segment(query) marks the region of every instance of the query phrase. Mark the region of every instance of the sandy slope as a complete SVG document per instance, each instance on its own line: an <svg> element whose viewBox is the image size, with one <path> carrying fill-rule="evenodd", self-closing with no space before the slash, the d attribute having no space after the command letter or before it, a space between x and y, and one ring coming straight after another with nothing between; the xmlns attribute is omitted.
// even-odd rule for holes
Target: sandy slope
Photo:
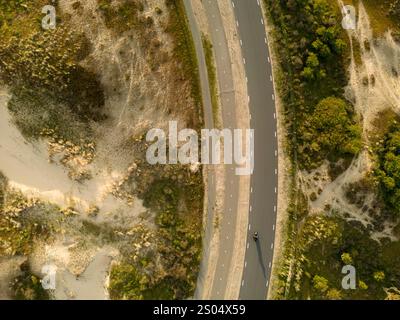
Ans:
<svg viewBox="0 0 400 320"><path fill-rule="evenodd" d="M93 45L93 51L83 64L86 68L99 74L105 90L106 101L105 110L109 118L100 125L93 124L96 140L96 153L93 162L85 165L93 177L81 183L70 179L67 170L58 161L50 162L47 141L27 142L13 124L7 109L8 93L6 89L0 90L0 169L9 179L10 186L21 191L26 195L57 204L62 208L71 206L86 219L86 212L93 204L100 209L95 222L106 222L122 225L127 228L135 226L138 222L138 216L145 211L141 201L133 196L132 201L122 200L111 194L121 183L135 165L135 157L132 139L142 136L150 128L165 128L170 120L179 120L179 127L187 127L187 121L193 114L194 103L188 99L191 87L183 85L178 95L176 85L172 80L171 67L168 63L162 64L157 72L153 72L149 63L140 48L140 40L134 30L118 35L114 34L106 28L98 10L96 0L82 1L79 14L72 9L72 1L62 0L58 2L63 12L70 15L70 22L76 30L84 32ZM112 258L116 256L115 248L99 248L97 244L85 240L85 247L79 246L83 240L79 238L66 239L62 234L56 243L38 245L31 262L35 271L39 273L43 264L55 264L58 268L58 287L55 293L56 298L83 298L102 299L107 298L104 288L106 277ZM162 48L167 54L170 49L169 38L164 32L160 21L155 19L156 36L162 43ZM147 1L146 13L153 13L156 6L167 11L163 0ZM185 106L184 111L178 108ZM78 273L81 277L75 278Z"/></svg>

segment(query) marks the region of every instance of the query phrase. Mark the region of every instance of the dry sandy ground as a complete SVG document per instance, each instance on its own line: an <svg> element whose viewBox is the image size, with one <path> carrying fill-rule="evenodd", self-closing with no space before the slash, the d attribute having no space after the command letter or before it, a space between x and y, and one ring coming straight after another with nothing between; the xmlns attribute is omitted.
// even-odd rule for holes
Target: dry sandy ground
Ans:
<svg viewBox="0 0 400 320"><path fill-rule="evenodd" d="M133 227L139 222L139 215L145 211L140 200L134 197L131 201L117 199L111 193L124 179L129 171L135 167L133 148L126 147L127 142L141 136L150 128L166 128L169 120L179 121L179 128L186 128L188 117L194 104L189 98L190 86L179 88L181 94L176 94L177 87L171 80L171 67L167 64L161 65L158 72L153 72L140 47L140 40L134 30L117 36L106 28L98 10L96 0L81 1L81 8L78 13L72 9L73 0L60 0L59 5L63 13L70 14L70 24L75 30L84 32L93 45L93 51L83 63L84 67L100 75L105 90L106 102L105 109L110 118L94 129L96 134L96 155L94 161L88 166L93 178L82 184L68 178L67 170L56 162L50 163L46 140L33 144L26 141L12 123L6 107L8 97L6 88L0 91L0 169L9 179L11 187L23 191L28 197L35 197L57 204L62 208L73 206L83 217L92 205L98 206L100 211L96 219L100 222L107 221ZM32 258L33 270L39 273L43 264L54 264L58 267L61 286L55 291L56 298L95 299L107 299L104 288L106 277L112 258L116 256L115 248L98 247L95 243L86 243L85 249L77 244L83 239L66 239L61 233L59 240L52 244L39 244ZM155 7L161 8L164 13L168 11L163 0L146 1L145 15L153 14L158 39L161 41L163 50L168 53L171 49L169 36L165 34L161 25L163 17L155 18ZM89 271L100 276L95 278L89 275ZM179 106L188 108L183 111L175 107Z"/></svg>

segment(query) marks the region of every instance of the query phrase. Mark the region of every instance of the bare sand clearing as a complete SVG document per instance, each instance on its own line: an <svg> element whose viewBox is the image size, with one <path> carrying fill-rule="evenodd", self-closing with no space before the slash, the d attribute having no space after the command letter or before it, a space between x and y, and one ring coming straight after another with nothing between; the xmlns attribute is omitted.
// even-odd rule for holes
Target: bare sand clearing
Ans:
<svg viewBox="0 0 400 320"><path fill-rule="evenodd" d="M26 196L38 198L58 205L62 207L73 206L77 209L87 210L90 205L95 204L100 208L97 222L106 221L123 221L125 226L134 225L138 214L145 210L139 200L135 201L133 206L129 206L124 202L113 197L110 193L108 188L119 175L114 173L114 177L105 170L99 172L95 178L83 184L70 180L66 169L59 165L49 162L46 143L42 141L31 143L25 140L12 123L6 106L8 98L6 91L2 89L0 96L0 169L8 178L10 187L22 191ZM42 250L37 250L31 258L32 269L39 275L43 265L57 265L57 286L53 296L57 299L106 299L105 281L112 258L116 253L109 248L102 248L90 247L85 250L73 250L75 243L73 239L72 243L65 242L48 245L43 244ZM2 286L8 283L12 269L18 270L13 258L3 262L4 267L0 280ZM119 215L121 219L114 220ZM6 289L1 291L6 293Z"/></svg>
<svg viewBox="0 0 400 320"><path fill-rule="evenodd" d="M98 206L101 212L106 213L113 211L131 215L136 215L144 211L140 200L135 201L132 207L110 194L113 184L122 178L122 172L109 171L105 168L96 170L94 178L83 183L71 180L66 169L56 163L50 163L48 153L46 141L29 142L23 137L17 128L13 125L11 117L7 109L8 96L5 90L0 90L0 170L8 177L10 186L21 191L26 195L54 203L62 207L71 206L84 212L92 205ZM106 215L102 218L106 219Z"/></svg>

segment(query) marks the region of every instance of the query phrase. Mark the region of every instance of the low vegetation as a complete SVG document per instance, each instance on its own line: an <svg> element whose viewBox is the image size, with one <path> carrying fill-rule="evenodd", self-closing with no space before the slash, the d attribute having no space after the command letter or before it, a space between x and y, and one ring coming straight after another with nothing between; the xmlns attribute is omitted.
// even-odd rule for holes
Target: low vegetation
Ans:
<svg viewBox="0 0 400 320"><path fill-rule="evenodd" d="M33 274L28 259L38 245L55 240L59 234L68 235L77 242L77 251L81 247L89 248L110 245L120 251L119 261L113 264L110 273L109 296L114 299L186 299L193 295L199 269L201 250L203 199L203 185L201 167L195 169L185 166L150 166L145 160L146 141L140 139L135 143L128 133L124 146L131 152L138 148L136 165L122 185L118 186L115 195L130 204L134 196L142 199L147 211L133 228L96 220L100 208L93 206L84 217L72 207L62 209L36 199L28 199L21 193L8 187L6 177L0 176L0 255L4 257L25 256L28 260L10 286L14 299L48 299L38 281L39 275ZM0 79L2 85L8 85L11 96L8 107L17 128L30 140L44 138L48 142L49 160L54 161L73 171L76 157L83 167L88 166L96 156L96 130L108 118L103 107L107 98L98 74L84 67L92 52L90 39L72 29L59 7L60 16L55 30L43 31L40 27L42 1L0 1ZM139 43L138 55L149 65L142 69L153 72L154 82L168 80L168 87L179 103L168 107L175 108L188 119L187 124L197 130L201 128L201 101L196 56L182 0L166 0L162 9L155 7L153 15L143 10L150 7L145 1L125 0L118 1L98 0L98 13L115 38L126 37ZM85 187L85 181L92 179L89 173L80 170L68 177ZM162 44L158 36L160 26L172 43ZM77 1L71 7L77 11L84 5Z"/></svg>
<svg viewBox="0 0 400 320"><path fill-rule="evenodd" d="M157 229L153 232L152 241L155 245L153 249L146 249L139 254L126 253L121 263L115 266L111 274L110 290L112 299L128 299L133 296L137 299L182 299L193 296L198 275L201 251L202 200L203 196L202 177L201 173L192 173L187 169L171 168L153 168L149 167L138 177L129 179L124 187L128 191L136 180L138 184L136 190L138 196L144 200L144 205L156 214L154 218ZM149 175L146 170L156 170L157 175ZM122 286L126 278L130 279L127 286ZM156 258L158 265L153 265ZM134 284L140 282L140 287Z"/></svg>
<svg viewBox="0 0 400 320"><path fill-rule="evenodd" d="M182 66L182 70L176 70L180 76L190 81L192 96L195 102L196 102L197 110L201 115L202 111L202 102L200 86L199 73L195 48L192 36L189 28L184 6L183 0L165 0L169 13L169 19L165 29L165 31L172 36L174 43L174 48L173 52L175 61L179 61Z"/></svg>
<svg viewBox="0 0 400 320"><path fill-rule="evenodd" d="M299 1L279 1L265 0L269 19L274 25L273 37L279 66L278 89L283 100L288 138L288 148L292 162L292 177L284 248L276 281L275 299L399 299L399 273L396 265L399 252L399 240L387 237L387 225L397 223L393 233L398 232L397 193L399 179L396 166L399 146L396 121L387 133L387 124L378 124L379 137L374 136L365 141L360 124L363 119L355 113L350 101L345 101L344 90L347 84L348 57L349 51L347 38L340 22L342 18L336 1L315 0ZM345 212L333 211L331 203L325 203L324 212L309 213L310 205L308 198L304 195L298 173L301 169L305 175L325 162L329 163L329 178L333 181L348 168L351 162L370 142L370 154L376 163L376 168L361 180L344 188L348 202L370 218L371 223L363 224ZM368 11L383 12L388 22L395 13L394 5L389 13L387 5L397 1L384 1L364 0ZM347 264L356 268L356 290L345 290L342 286L342 268ZM356 63L361 64L361 58L357 61L358 48L355 48ZM314 193L314 201L318 196Z"/></svg>
<svg viewBox="0 0 400 320"><path fill-rule="evenodd" d="M342 109L342 124L340 124L336 133L340 140L350 141L357 137L356 128L350 126L354 125L353 114L351 107L338 102L342 98L343 89L346 84L346 43L343 31L340 28L340 20L335 5L327 1L307 1L306 7L303 1L294 1L287 2L265 0L271 20L279 31L273 34L278 47L281 70L281 74L278 80L279 86L286 108L287 119L291 142L292 159L296 159L300 169L310 169L320 165L322 159L326 158L326 149L317 142L318 146L312 143L318 140L318 128L308 128L307 132L304 130L312 119L317 119L318 108L325 113L329 112L330 108ZM344 155L351 156L358 152L359 148L350 148L346 151L336 148L330 151L330 156L334 159L338 159ZM325 136L333 134L331 126ZM346 126L348 130L340 131L340 126ZM313 150L313 158L308 154L308 150Z"/></svg>
<svg viewBox="0 0 400 320"><path fill-rule="evenodd" d="M201 254L203 185L201 171L198 167L195 173L185 166L150 166L145 159L146 144L141 140L136 146L137 165L140 169L131 174L121 187L122 194L134 194L143 200L143 204L152 213L156 229L152 230L145 228L139 232L147 241L144 246L137 250L124 249L122 259L113 266L110 276L110 296L114 299L183 299L193 296L199 268ZM173 62L172 69L174 76L173 83L179 92L179 87L189 84L191 95L195 105L195 114L201 114L202 106L198 73L197 59L182 0L166 0L165 4L168 11L164 13L161 9L156 10L157 15L168 15L163 30L172 38L172 55L169 59ZM152 41L144 41L142 49L148 51L153 71L157 70L155 63L160 60L165 61L160 55L160 50L154 50L147 45ZM146 30L140 30L142 41L151 35L153 23L146 19ZM201 120L196 119L192 114L188 125L198 130L201 125ZM156 49L162 49L161 44ZM179 108L188 106L175 106ZM144 26L142 22L140 29Z"/></svg>
<svg viewBox="0 0 400 320"><path fill-rule="evenodd" d="M103 89L96 75L80 66L79 62L89 54L90 47L86 38L82 35L71 32L62 24L55 30L42 30L38 22L42 16L40 9L40 1L33 3L25 1L8 1L0 3L0 11L4 12L3 22L0 27L0 81L11 87L12 98L9 107L15 122L23 134L28 138L39 138L43 129L51 129L56 131L58 135L79 142L82 136L71 135L73 131L80 132L85 136L87 130L71 130L86 128L89 121L99 121L105 118L102 112L104 101Z"/></svg>
<svg viewBox="0 0 400 320"><path fill-rule="evenodd" d="M320 101L315 108L312 114L305 119L300 129L302 133L301 139L304 146L302 150L303 158L306 162L306 166L319 165L326 159L336 162L341 158L352 157L360 152L362 146L361 141L361 129L354 119L353 109L342 99L330 97Z"/></svg>
<svg viewBox="0 0 400 320"><path fill-rule="evenodd" d="M11 284L11 288L13 293L13 299L20 300L49 300L50 296L49 291L45 290L42 286L39 278L32 273L30 266L28 262L24 262L20 267L21 274L13 280Z"/></svg>
<svg viewBox="0 0 400 320"><path fill-rule="evenodd" d="M400 125L397 121L393 122L385 136L378 150L378 167L375 171L378 180L380 184L381 195L389 209L396 217L400 217L400 143Z"/></svg>
<svg viewBox="0 0 400 320"><path fill-rule="evenodd" d="M116 4L111 0L98 0L98 8L102 13L104 17L106 26L114 30L115 32L120 33L133 29L141 28L146 25L144 19L138 14L143 12L144 6L141 0L125 0L121 1Z"/></svg>
<svg viewBox="0 0 400 320"><path fill-rule="evenodd" d="M287 146L292 165L291 175L292 181L289 193L290 201L288 208L288 219L286 227L285 247L277 281L276 299L288 297L290 283L293 279L292 267L296 257L299 227L308 215L308 204L307 199L299 188L297 174L298 170L310 170L320 165L328 156L333 161L338 161L342 156L351 157L357 152L357 148L344 148L335 143L336 148L331 149L328 145L330 141L338 139L355 146L359 145L359 135L356 128L352 108L343 101L343 89L346 84L346 69L347 62L345 57L347 50L344 32L340 28L340 16L335 3L324 1L309 0L305 6L304 1L296 0L290 2L265 0L269 20L274 26L273 36L274 40L274 46L279 65L279 73L277 77L277 86L284 105L286 128L288 133ZM341 115L340 119L326 119L321 112L328 116L332 116L333 110L338 110ZM329 127L325 127L319 123L322 119Z"/></svg>
<svg viewBox="0 0 400 320"><path fill-rule="evenodd" d="M329 217L321 215L307 218L299 233L299 241L296 254L296 263L293 271L295 280L291 284L287 298L295 299L330 299L334 300L343 299L388 299L388 294L385 288L397 288L400 280L399 260L397 254L400 242L391 242L390 240L378 242L370 238L370 232L358 222L348 222L338 216ZM342 289L342 279L346 274L342 274L342 268L346 265L353 265L356 270L356 288L348 290Z"/></svg>
<svg viewBox="0 0 400 320"><path fill-rule="evenodd" d="M202 38L203 47L205 52L205 57L207 69L209 84L210 90L213 115L214 124L217 128L221 126L219 118L220 118L219 113L220 109L219 108L218 91L218 87L216 69L214 57L213 48L211 41L203 33Z"/></svg>

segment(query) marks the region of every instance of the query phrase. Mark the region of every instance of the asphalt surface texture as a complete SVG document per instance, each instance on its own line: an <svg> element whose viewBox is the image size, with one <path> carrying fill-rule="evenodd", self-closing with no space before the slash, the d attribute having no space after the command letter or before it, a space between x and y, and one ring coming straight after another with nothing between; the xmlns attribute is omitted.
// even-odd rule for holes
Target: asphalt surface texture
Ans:
<svg viewBox="0 0 400 320"><path fill-rule="evenodd" d="M239 298L246 300L257 300L266 299L269 286L274 248L278 182L277 169L277 132L274 89L268 46L260 0L235 0L231 2L235 13L240 40L247 81L251 119L251 126L254 130L255 139L254 158L255 167L251 180L251 188L248 232L247 237L245 258ZM202 0L205 9L210 29L210 34L215 56L221 99L224 128L233 129L237 128L236 122L234 85L230 55L221 15L217 2L213 0ZM211 299L225 299L228 278L234 247L234 238L236 227L238 203L239 177L235 175L234 166L226 165L225 205L219 227L220 234L219 245L219 255L211 293ZM196 296L201 288L203 272L208 256L207 242L211 236L214 213L211 203L215 201L213 177L209 175L210 186L208 192L209 202L206 231L204 242L205 247ZM184 0L196 47L201 48L201 39L196 28L189 0ZM210 117L210 113L209 93L205 93L205 117ZM204 62L200 61L199 66L204 92L205 76ZM256 231L259 236L257 242L252 238ZM197 52L198 58L205 59Z"/></svg>
<svg viewBox="0 0 400 320"><path fill-rule="evenodd" d="M232 4L235 12L248 84L248 89L251 119L251 126L254 130L255 141L254 154L254 161L255 165L253 174L251 178L251 188L248 231L244 270L239 298L245 300L266 299L269 286L274 249L276 214L277 209L278 167L278 155L277 128L274 89L271 63L262 10L260 0L233 0ZM260 238L255 242L253 236L256 231Z"/></svg>
<svg viewBox="0 0 400 320"><path fill-rule="evenodd" d="M228 283L228 277L231 265L232 255L234 248L234 237L236 229L236 224L238 208L239 178L235 173L235 165L225 165L225 196L223 213L218 226L220 234L219 245L219 255L211 294L211 298L217 300L224 299ZM235 97L233 76L230 55L222 19L217 2L213 0L207 0L203 2L210 28L210 34L215 56L215 60L218 77L220 97L222 110L222 117L224 128L233 129L238 128L235 111Z"/></svg>

